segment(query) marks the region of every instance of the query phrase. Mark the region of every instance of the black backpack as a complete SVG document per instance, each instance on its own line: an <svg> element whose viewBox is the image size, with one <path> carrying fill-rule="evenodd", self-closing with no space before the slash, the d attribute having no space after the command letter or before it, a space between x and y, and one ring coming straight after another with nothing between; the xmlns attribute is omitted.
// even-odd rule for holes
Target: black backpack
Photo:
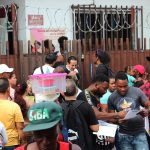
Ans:
<svg viewBox="0 0 150 150"><path fill-rule="evenodd" d="M63 124L62 133L64 137L65 140L67 135L68 142L69 141L74 144L76 144L80 146L82 150L93 150L92 137L92 136L89 129L87 124L82 114L78 108L78 107L84 103L85 103L84 101L76 100L77 101L69 102L65 102L61 104L63 111L64 114L63 119Z"/></svg>

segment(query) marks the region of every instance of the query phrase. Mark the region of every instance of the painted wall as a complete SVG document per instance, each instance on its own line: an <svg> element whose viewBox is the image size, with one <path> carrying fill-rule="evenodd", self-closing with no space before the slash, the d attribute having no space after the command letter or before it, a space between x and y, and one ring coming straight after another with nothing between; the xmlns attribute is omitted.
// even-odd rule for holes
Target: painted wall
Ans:
<svg viewBox="0 0 150 150"><path fill-rule="evenodd" d="M0 0L0 5L4 6L8 5L9 7L11 3L13 3L17 4L19 8L17 12L17 15L18 19L17 17L18 21L17 19L18 23L18 39L21 40L25 41L27 40L26 31L26 24L25 26L26 22L25 15L26 14L25 10L26 12L25 5L25 0ZM26 49L26 44L24 41L24 49Z"/></svg>
<svg viewBox="0 0 150 150"><path fill-rule="evenodd" d="M71 39L73 38L72 26L72 16L71 5L76 5L81 4L79 5L88 4L92 4L93 2L94 1L97 6L101 6L99 5L106 6L104 5L111 6L111 4L114 8L117 4L118 8L120 6L126 7L126 6L130 7L134 5L135 6L143 6L143 12L144 16L143 20L144 24L144 37L150 38L150 7L149 9L150 4L150 0L142 0L144 1L139 0L88 0L42 0L13 0L14 2L18 4L19 8L18 14L19 28L19 38L20 40L24 40L26 41L30 39L30 34L31 28L35 27L33 26L28 26L28 21L27 19L29 14L32 14L37 15L42 14L44 17L44 25L42 26L36 26L36 28L41 28L58 29L65 29L65 35ZM0 0L1 3L2 1L2 4L7 4L13 1L11 0ZM58 46L57 44L56 47Z"/></svg>

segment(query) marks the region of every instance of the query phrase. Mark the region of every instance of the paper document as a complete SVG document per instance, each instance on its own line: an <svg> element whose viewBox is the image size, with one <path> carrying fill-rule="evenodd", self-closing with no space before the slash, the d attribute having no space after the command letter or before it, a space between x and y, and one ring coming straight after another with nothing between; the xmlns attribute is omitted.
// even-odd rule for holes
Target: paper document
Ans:
<svg viewBox="0 0 150 150"><path fill-rule="evenodd" d="M138 112L140 111L138 110L129 110L126 115L124 119L125 120L126 120L136 117Z"/></svg>
<svg viewBox="0 0 150 150"><path fill-rule="evenodd" d="M113 124L112 124L99 120L100 128L99 126L99 131L97 132L93 132L94 135L95 133L98 137L104 135L102 136L115 137L115 134L118 126Z"/></svg>

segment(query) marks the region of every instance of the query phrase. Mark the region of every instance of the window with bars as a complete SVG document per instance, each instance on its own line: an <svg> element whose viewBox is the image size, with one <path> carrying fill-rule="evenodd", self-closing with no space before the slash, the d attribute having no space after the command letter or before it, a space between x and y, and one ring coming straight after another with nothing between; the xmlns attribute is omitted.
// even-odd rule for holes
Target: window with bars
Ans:
<svg viewBox="0 0 150 150"><path fill-rule="evenodd" d="M129 45L130 49L135 49L140 34L140 36L141 40L143 35L142 25L143 20L142 18L143 14L142 8L134 7L129 8L127 7L123 7L121 6L120 8L116 7L115 8L111 7L106 7L99 6L101 7L97 7L94 5L80 5L76 6L72 5L73 19L74 29L74 39L87 39L85 40L91 39L92 41L93 49L95 45L95 39L97 38L99 42L99 45L103 44L101 43L103 40L104 44L104 49L113 49L114 47L115 40L117 41L118 45L118 49L121 49L120 42L122 40L124 44L127 40L130 41ZM108 42L110 43L110 47L106 47Z"/></svg>

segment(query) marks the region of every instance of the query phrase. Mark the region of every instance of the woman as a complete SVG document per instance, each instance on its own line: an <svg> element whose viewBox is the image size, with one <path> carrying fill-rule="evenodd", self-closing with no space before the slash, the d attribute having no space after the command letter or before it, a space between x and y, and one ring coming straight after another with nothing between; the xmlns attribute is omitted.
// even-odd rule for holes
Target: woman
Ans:
<svg viewBox="0 0 150 150"><path fill-rule="evenodd" d="M29 122L28 118L27 117L27 112L29 108L33 105L33 101L32 101L28 99L27 100L28 90L28 86L26 82L22 82L24 83L20 83L16 86L15 90L14 101L15 102L19 105L23 115L24 121L24 125L26 126ZM26 139L23 139L25 140L20 142L25 143L26 143L30 141L31 139L32 134L30 133L26 133L25 135Z"/></svg>
<svg viewBox="0 0 150 150"><path fill-rule="evenodd" d="M10 99L13 100L14 100L15 88L17 83L17 79L15 73L14 72L10 72L9 74L8 81L9 79L10 89Z"/></svg>
<svg viewBox="0 0 150 150"><path fill-rule="evenodd" d="M27 120L28 123L27 118L27 111L33 104L33 102L28 99L27 100L28 90L28 86L26 82L21 82L23 83L19 83L16 87L15 89L14 102L15 102L20 106L23 116L25 120L25 124Z"/></svg>

